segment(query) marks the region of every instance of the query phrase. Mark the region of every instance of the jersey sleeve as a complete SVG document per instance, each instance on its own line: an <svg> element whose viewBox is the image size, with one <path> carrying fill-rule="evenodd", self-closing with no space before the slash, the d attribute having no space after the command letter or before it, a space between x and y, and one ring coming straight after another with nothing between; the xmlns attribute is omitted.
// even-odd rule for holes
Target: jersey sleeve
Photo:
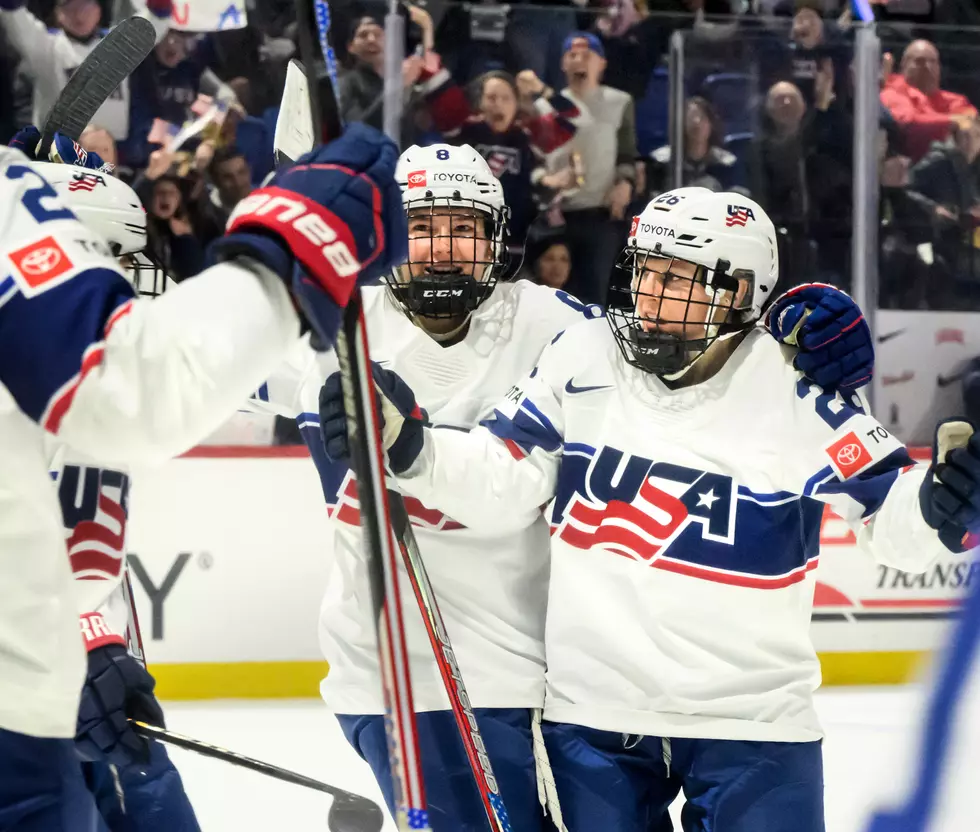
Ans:
<svg viewBox="0 0 980 832"><path fill-rule="evenodd" d="M70 457L67 464L55 464L53 472L62 513L67 549L83 639L89 650L112 643L125 644L125 635L128 624L125 605L120 603L122 578L126 560L125 550L130 481L127 474L90 465L79 459Z"/></svg>
<svg viewBox="0 0 980 832"><path fill-rule="evenodd" d="M110 465L160 461L181 452L212 431L250 395L275 368L298 337L300 324L286 287L276 275L259 265L241 261L219 264L153 300L135 301L132 289L100 238L78 221L47 182L14 151L1 150L0 159L0 380L26 415L84 455Z"/></svg>
<svg viewBox="0 0 980 832"><path fill-rule="evenodd" d="M538 364L524 380L514 387L479 427L469 431L436 427L426 429L423 450L415 464L396 481L403 491L468 527L478 530L502 532L526 528L539 516L541 508L553 499L563 444L562 387L563 358L558 349L561 339L561 333L542 353Z"/></svg>
<svg viewBox="0 0 980 832"><path fill-rule="evenodd" d="M866 401L858 396L845 402L840 395L829 393L801 378L797 382L794 427L802 435L794 438L795 453L788 449L784 456L793 470L794 490L830 506L854 531L858 545L881 563L907 572L921 572L936 558L946 551L935 531L926 524L919 506L918 493L927 466L915 464L904 445L871 416Z"/></svg>
<svg viewBox="0 0 980 832"><path fill-rule="evenodd" d="M276 415L297 419L300 423L311 414L304 413L301 398L303 387L311 372L315 371L320 372L320 368L337 364L333 352L316 354L310 345L308 338L303 338L297 343L288 356L245 402L241 409L250 412Z"/></svg>

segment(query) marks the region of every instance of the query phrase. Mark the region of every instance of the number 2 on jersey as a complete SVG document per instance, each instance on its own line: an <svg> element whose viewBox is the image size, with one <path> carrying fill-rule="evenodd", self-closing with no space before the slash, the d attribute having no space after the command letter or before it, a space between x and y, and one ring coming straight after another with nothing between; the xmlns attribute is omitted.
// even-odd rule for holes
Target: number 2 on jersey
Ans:
<svg viewBox="0 0 980 832"><path fill-rule="evenodd" d="M27 189L22 198L23 204L34 220L40 224L59 219L74 219L74 214L67 208L62 205L53 187L43 179L41 175L24 165L13 165L7 168L6 175L8 179L15 180L27 177L29 182L34 180L34 186Z"/></svg>

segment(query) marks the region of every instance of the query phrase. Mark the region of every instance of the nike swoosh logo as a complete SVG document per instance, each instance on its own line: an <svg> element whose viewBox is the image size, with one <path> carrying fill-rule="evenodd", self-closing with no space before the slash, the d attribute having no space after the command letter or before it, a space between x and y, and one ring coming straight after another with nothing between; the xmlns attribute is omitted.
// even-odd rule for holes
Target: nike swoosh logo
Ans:
<svg viewBox="0 0 980 832"><path fill-rule="evenodd" d="M573 395L598 390L607 389L611 387L610 385L589 386L583 387L575 387L572 379L569 379L565 386L565 390L568 394Z"/></svg>
<svg viewBox="0 0 980 832"><path fill-rule="evenodd" d="M943 388L961 381L966 373L960 373L947 377L937 374L937 383L939 387Z"/></svg>
<svg viewBox="0 0 980 832"><path fill-rule="evenodd" d="M880 335L878 338L878 343L884 343L904 333L907 330L903 329Z"/></svg>

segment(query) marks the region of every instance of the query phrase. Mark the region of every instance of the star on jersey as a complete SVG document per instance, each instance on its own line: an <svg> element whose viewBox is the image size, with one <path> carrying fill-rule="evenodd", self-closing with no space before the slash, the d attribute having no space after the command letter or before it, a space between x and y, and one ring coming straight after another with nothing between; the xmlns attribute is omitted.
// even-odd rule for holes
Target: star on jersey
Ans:
<svg viewBox="0 0 980 832"><path fill-rule="evenodd" d="M715 501L716 501L720 498L714 494L714 490L713 488L704 494L699 492L697 506L704 506L710 510Z"/></svg>

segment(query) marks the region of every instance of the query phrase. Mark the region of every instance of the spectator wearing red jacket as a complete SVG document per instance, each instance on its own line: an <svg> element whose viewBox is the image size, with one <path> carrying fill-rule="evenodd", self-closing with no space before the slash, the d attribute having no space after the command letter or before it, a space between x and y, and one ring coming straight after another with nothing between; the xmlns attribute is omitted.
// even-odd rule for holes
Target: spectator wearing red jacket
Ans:
<svg viewBox="0 0 980 832"><path fill-rule="evenodd" d="M893 74L887 78L881 93L881 101L901 127L905 154L915 161L923 157L933 142L947 140L953 124L961 115L976 116L978 111L965 96L940 89L940 63L938 49L928 40L916 40L904 50L901 63L901 74Z"/></svg>

